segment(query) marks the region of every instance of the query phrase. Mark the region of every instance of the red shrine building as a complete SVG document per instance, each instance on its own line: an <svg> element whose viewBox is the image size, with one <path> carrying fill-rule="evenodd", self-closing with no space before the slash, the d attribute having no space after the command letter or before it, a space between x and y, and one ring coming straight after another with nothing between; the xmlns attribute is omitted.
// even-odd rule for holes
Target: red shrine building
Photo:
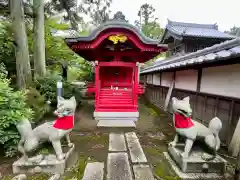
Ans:
<svg viewBox="0 0 240 180"><path fill-rule="evenodd" d="M90 35L86 37L70 38L66 38L65 40L68 46L76 53L86 60L95 62L95 82L88 82L88 92L92 92L95 93L95 107L94 116L95 120L110 121L119 120L117 121L127 120L135 122L139 118L138 105L138 96L144 93L144 85L139 83L139 77L140 63L143 63L155 57L161 53L167 51L167 45L159 45L158 41L147 37L136 27L126 22L113 20L100 25L99 27L92 31Z"/></svg>

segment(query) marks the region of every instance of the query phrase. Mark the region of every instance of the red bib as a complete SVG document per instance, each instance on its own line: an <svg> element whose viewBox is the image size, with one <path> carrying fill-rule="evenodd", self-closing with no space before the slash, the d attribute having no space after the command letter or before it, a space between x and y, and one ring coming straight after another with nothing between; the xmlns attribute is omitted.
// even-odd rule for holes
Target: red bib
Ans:
<svg viewBox="0 0 240 180"><path fill-rule="evenodd" d="M194 124L191 119L191 117L184 117L183 115L176 113L174 114L175 118L175 127L178 128L189 128L193 126L194 126Z"/></svg>
<svg viewBox="0 0 240 180"><path fill-rule="evenodd" d="M56 119L54 124L53 127L58 129L67 130L72 129L74 126L74 116L63 116L65 117L61 117Z"/></svg>

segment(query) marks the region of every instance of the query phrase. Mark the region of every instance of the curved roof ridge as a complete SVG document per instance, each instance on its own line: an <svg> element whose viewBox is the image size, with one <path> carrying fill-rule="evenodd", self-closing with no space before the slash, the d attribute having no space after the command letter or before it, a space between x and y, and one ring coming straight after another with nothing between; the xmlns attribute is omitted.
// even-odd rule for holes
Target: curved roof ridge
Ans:
<svg viewBox="0 0 240 180"><path fill-rule="evenodd" d="M111 20L102 24L93 30L90 34L91 35L86 36L82 36L75 38L66 38L65 40L68 42L76 42L80 40L83 41L91 41L97 37L101 32L107 29L116 28L120 28L125 29L131 31L137 35L140 40L146 44L155 44L153 45L159 44L159 40L155 40L150 38L146 36L145 35L140 29L133 25L124 21L115 20ZM164 48L164 46L168 47L166 45L162 45Z"/></svg>

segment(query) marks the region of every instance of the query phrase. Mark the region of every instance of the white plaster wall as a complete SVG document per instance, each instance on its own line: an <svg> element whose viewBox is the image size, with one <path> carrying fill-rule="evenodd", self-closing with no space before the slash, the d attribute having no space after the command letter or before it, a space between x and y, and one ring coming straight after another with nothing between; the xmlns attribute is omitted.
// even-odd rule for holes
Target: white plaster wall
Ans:
<svg viewBox="0 0 240 180"><path fill-rule="evenodd" d="M195 91L197 90L197 86L198 72L197 70L185 70L183 71L176 71L175 78L175 88L182 89L186 90Z"/></svg>
<svg viewBox="0 0 240 180"><path fill-rule="evenodd" d="M156 85L160 85L160 73L156 74L153 74L153 84Z"/></svg>
<svg viewBox="0 0 240 180"><path fill-rule="evenodd" d="M147 82L148 84L152 84L152 74L148 74L147 77Z"/></svg>
<svg viewBox="0 0 240 180"><path fill-rule="evenodd" d="M231 65L215 67L205 68L202 71L202 77L200 91L203 92L207 93L220 95L239 98L240 96L240 64L234 64L236 65Z"/></svg>
<svg viewBox="0 0 240 180"><path fill-rule="evenodd" d="M165 86L170 87L172 80L173 76L173 72L163 72L161 78L161 86Z"/></svg>

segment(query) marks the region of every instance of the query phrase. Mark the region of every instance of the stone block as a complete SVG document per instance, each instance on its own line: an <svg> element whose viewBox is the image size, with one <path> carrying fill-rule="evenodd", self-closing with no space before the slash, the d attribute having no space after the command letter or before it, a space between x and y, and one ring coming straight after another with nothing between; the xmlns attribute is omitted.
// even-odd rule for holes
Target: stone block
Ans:
<svg viewBox="0 0 240 180"><path fill-rule="evenodd" d="M179 167L183 173L200 173L204 172L213 173L224 173L225 171L226 163L227 163L224 159L217 155L213 160L205 161L206 160L202 159L202 156L205 152L199 147L193 147L193 148L190 153L188 158L182 158L181 154L184 150L184 144L180 144L175 147L169 146L168 151L168 152L171 157Z"/></svg>
<svg viewBox="0 0 240 180"><path fill-rule="evenodd" d="M143 150L141 146L138 138L135 132L128 132L130 133L125 133L126 137L127 144L129 149L130 153L131 162L134 163L147 163L147 160Z"/></svg>
<svg viewBox="0 0 240 180"><path fill-rule="evenodd" d="M104 172L104 163L96 162L92 162L94 163L88 163L85 169L83 178L81 179L84 180L103 180Z"/></svg>
<svg viewBox="0 0 240 180"><path fill-rule="evenodd" d="M135 178L135 180L153 180L155 179L152 173L152 171L150 167L148 166L150 165L144 165L140 164L142 165L133 165L133 169Z"/></svg>
<svg viewBox="0 0 240 180"><path fill-rule="evenodd" d="M110 133L109 136L109 151L118 152L122 151L126 151L127 150L125 141L124 134L122 133Z"/></svg>
<svg viewBox="0 0 240 180"><path fill-rule="evenodd" d="M163 153L166 159L169 163L172 168L178 177L182 180L222 180L227 178L224 178L228 176L227 174L215 173L185 173L180 170L177 164L173 161L168 152L165 152Z"/></svg>
<svg viewBox="0 0 240 180"><path fill-rule="evenodd" d="M41 155L36 156L32 158L30 158L26 161L23 157L14 162L12 166L14 175L15 174L24 173L38 173L42 172L47 173L56 173L63 174L66 168L69 168L72 164L72 162L74 154L75 145L72 146L65 155L65 159L60 161L58 160L54 154L50 154L45 156Z"/></svg>
<svg viewBox="0 0 240 180"><path fill-rule="evenodd" d="M110 153L108 154L107 165L107 180L132 180L132 176L130 164L129 162L127 153L120 152L118 153Z"/></svg>

